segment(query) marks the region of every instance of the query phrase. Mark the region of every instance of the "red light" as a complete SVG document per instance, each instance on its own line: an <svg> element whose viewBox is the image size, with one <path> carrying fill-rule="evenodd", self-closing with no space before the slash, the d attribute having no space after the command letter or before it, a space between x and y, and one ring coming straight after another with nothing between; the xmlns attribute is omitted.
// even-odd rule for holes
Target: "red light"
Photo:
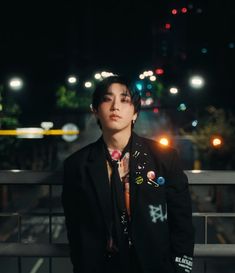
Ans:
<svg viewBox="0 0 235 273"><path fill-rule="evenodd" d="M146 92L146 96L148 97L152 95L151 94L150 92Z"/></svg>
<svg viewBox="0 0 235 273"><path fill-rule="evenodd" d="M159 68L155 70L155 72L157 75L161 75L164 74L164 70L161 68Z"/></svg>
<svg viewBox="0 0 235 273"><path fill-rule="evenodd" d="M170 29L171 28L171 24L170 23L166 23L165 25L165 29Z"/></svg>
<svg viewBox="0 0 235 273"><path fill-rule="evenodd" d="M185 7L184 6L181 10L182 13L187 13L187 8Z"/></svg>
<svg viewBox="0 0 235 273"><path fill-rule="evenodd" d="M172 9L171 13L174 15L176 15L178 13L177 9Z"/></svg>
<svg viewBox="0 0 235 273"><path fill-rule="evenodd" d="M154 108L153 111L155 113L159 113L159 109L158 108Z"/></svg>

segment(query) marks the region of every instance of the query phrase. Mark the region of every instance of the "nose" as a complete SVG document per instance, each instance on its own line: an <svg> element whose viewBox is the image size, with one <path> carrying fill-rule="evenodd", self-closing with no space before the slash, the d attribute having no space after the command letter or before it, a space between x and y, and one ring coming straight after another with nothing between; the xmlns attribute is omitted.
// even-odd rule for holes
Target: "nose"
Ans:
<svg viewBox="0 0 235 273"><path fill-rule="evenodd" d="M119 106L118 100L115 98L113 101L112 105L111 106L111 111L113 111L118 110L118 112L120 107Z"/></svg>

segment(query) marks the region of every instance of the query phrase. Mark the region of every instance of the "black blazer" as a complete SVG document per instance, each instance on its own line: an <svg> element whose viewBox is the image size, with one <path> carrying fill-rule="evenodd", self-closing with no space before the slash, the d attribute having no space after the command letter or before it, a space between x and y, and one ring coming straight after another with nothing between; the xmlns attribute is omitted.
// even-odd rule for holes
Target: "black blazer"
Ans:
<svg viewBox="0 0 235 273"><path fill-rule="evenodd" d="M130 163L130 193L131 219L131 236L143 273L160 273L191 272L194 243L194 231L192 223L192 210L187 178L180 165L177 153L173 148L164 147L152 140L140 137L133 133ZM111 201L109 180L102 139L95 142L74 153L64 161L64 181L62 195L62 202L64 209L68 237L71 253L71 260L74 267L74 272L84 273L101 272L105 260L108 229L108 224L110 220ZM157 187L148 181L147 175L148 171L154 171L156 175L155 181L160 177L164 183Z"/></svg>

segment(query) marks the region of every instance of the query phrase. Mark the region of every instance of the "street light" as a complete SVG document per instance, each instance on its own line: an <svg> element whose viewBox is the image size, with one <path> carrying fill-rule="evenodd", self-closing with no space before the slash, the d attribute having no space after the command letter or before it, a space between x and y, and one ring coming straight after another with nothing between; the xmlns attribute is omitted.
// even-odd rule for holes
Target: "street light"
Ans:
<svg viewBox="0 0 235 273"><path fill-rule="evenodd" d="M168 146L169 144L169 139L165 137L161 137L159 141L160 144L164 146Z"/></svg>
<svg viewBox="0 0 235 273"><path fill-rule="evenodd" d="M11 95L9 91L19 91L22 89L24 84L22 79L19 77L12 77L14 78L10 78L6 83L0 84L0 112L6 110L7 106L11 100Z"/></svg>
<svg viewBox="0 0 235 273"><path fill-rule="evenodd" d="M223 140L221 136L212 136L210 140L211 144L213 147L218 149L219 147L220 149L223 144Z"/></svg>
<svg viewBox="0 0 235 273"><path fill-rule="evenodd" d="M197 89L201 89L205 84L204 78L198 75L193 75L195 76L190 77L189 82L189 84L192 88Z"/></svg>
<svg viewBox="0 0 235 273"><path fill-rule="evenodd" d="M77 77L73 75L70 75L67 79L68 83L71 85L75 85L77 82Z"/></svg>
<svg viewBox="0 0 235 273"><path fill-rule="evenodd" d="M169 90L170 94L174 95L178 94L178 88L176 87L171 87Z"/></svg>
<svg viewBox="0 0 235 273"><path fill-rule="evenodd" d="M100 73L96 73L94 76L95 79L100 80L102 79L102 77Z"/></svg>
<svg viewBox="0 0 235 273"><path fill-rule="evenodd" d="M92 86L92 82L88 81L87 80L84 84L85 88L91 88Z"/></svg>
<svg viewBox="0 0 235 273"><path fill-rule="evenodd" d="M21 78L17 77L15 77L11 78L8 82L8 86L11 90L16 91L18 91L22 89L23 85L23 80Z"/></svg>

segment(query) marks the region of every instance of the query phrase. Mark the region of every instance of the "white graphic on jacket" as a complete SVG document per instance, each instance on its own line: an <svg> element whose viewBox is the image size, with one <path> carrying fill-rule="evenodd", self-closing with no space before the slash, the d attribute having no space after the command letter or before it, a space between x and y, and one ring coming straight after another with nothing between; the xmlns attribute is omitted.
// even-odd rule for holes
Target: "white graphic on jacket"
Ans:
<svg viewBox="0 0 235 273"><path fill-rule="evenodd" d="M163 211L162 205L160 204L157 206L149 205L149 209L150 217L152 218L152 222L155 223L157 223L157 221L164 222L166 219L167 221L167 211L165 208L165 214Z"/></svg>
<svg viewBox="0 0 235 273"><path fill-rule="evenodd" d="M193 261L192 257L190 257L185 255L182 257L175 257L175 261L177 265L178 264L179 267L184 269L184 272L190 273L192 271Z"/></svg>

